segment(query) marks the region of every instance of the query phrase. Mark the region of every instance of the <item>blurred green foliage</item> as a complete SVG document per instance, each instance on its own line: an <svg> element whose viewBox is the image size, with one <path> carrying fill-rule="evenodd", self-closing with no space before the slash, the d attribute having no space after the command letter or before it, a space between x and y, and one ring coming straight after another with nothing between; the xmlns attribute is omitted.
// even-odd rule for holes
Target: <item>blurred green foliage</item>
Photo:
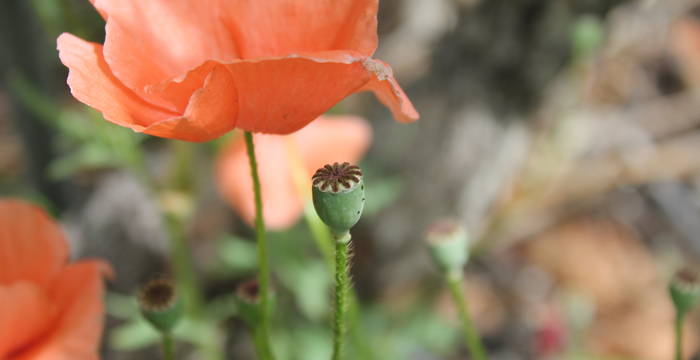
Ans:
<svg viewBox="0 0 700 360"><path fill-rule="evenodd" d="M54 179L64 179L86 171L108 168L129 168L137 173L141 172L144 166L142 152L140 145L145 136L105 121L99 113L85 106L79 105L74 108L61 105L54 100L44 96L29 82L18 73L10 79L10 89L16 94L26 108L30 109L39 118L61 135L57 144L57 153L61 154L50 166L50 176Z"/></svg>

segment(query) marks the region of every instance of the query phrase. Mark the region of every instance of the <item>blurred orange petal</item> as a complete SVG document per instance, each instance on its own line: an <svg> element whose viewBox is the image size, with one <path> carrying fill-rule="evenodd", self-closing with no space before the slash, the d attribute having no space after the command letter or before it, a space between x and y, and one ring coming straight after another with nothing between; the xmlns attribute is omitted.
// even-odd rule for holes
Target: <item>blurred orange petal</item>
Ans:
<svg viewBox="0 0 700 360"><path fill-rule="evenodd" d="M38 286L46 286L61 271L68 256L68 248L60 229L41 209L23 202L12 200L0 200L0 284L10 284L20 281L32 282Z"/></svg>
<svg viewBox="0 0 700 360"><path fill-rule="evenodd" d="M103 315L104 311L102 300L104 293L102 281L103 276L110 271L105 264L98 261L84 261L67 266L64 272L55 281L48 293L52 301L52 305L59 310L50 330L46 333L33 345L31 350L16 358L16 360L67 360L96 358L103 327Z"/></svg>
<svg viewBox="0 0 700 360"><path fill-rule="evenodd" d="M9 285L0 285L0 359L14 358L17 354L31 347L36 338L40 338L55 316L50 301L36 284L25 282L16 282Z"/></svg>
<svg viewBox="0 0 700 360"><path fill-rule="evenodd" d="M326 116L318 119L308 126L290 136L297 145L309 179L317 169L329 163L338 162L358 163L370 146L372 137L372 129L366 120L356 116Z"/></svg>
<svg viewBox="0 0 700 360"><path fill-rule="evenodd" d="M255 134L254 136L262 189L264 216L267 225L270 229L281 230L294 224L302 214L304 201L294 181L293 174L295 162L302 163L304 173L309 179L316 169L330 162L358 162L369 146L371 138L371 128L362 118L346 116L348 117L321 117L294 134L286 136ZM252 224L255 217L254 197L246 149L243 139L239 137L229 144L220 154L217 163L217 181L220 192L247 223Z"/></svg>
<svg viewBox="0 0 700 360"><path fill-rule="evenodd" d="M280 136L256 134L254 140L258 162L258 169L262 188L263 214L267 227L271 229L280 229L292 225L295 220L296 214L301 211L301 203L297 200L293 183L289 179L291 172L286 157L284 140ZM242 137L238 137L222 151L218 159L217 172L217 179L220 192L246 222L253 224L255 217L255 207L249 167L245 144Z"/></svg>
<svg viewBox="0 0 700 360"><path fill-rule="evenodd" d="M103 290L102 277L112 273L108 265L98 261L86 261L67 265L67 244L58 226L38 207L15 200L0 200L0 290L0 358L11 360L79 360L96 359L102 330L103 312L102 304Z"/></svg>
<svg viewBox="0 0 700 360"><path fill-rule="evenodd" d="M670 39L669 44L671 52L674 55L682 70L693 85L698 86L700 83L700 21L690 17L684 17L675 22L671 27L669 35Z"/></svg>

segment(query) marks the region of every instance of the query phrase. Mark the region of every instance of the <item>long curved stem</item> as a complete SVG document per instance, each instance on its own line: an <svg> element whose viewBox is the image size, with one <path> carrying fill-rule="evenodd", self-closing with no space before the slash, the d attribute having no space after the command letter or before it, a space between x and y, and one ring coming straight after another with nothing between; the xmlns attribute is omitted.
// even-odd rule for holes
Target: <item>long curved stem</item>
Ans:
<svg viewBox="0 0 700 360"><path fill-rule="evenodd" d="M350 286L349 281L349 271L348 264L349 260L350 232L342 234L334 234L335 240L335 311L333 331L333 360L339 360L343 358L344 340L346 329L347 299Z"/></svg>
<svg viewBox="0 0 700 360"><path fill-rule="evenodd" d="M468 311L467 302L462 289L462 280L461 276L456 276L448 274L447 277L447 281L453 298L458 310L463 332L467 346L470 352L472 360L486 360L487 357L479 336Z"/></svg>
<svg viewBox="0 0 700 360"><path fill-rule="evenodd" d="M253 183L256 213L255 221L256 237L258 253L258 264L259 270L258 279L260 290L260 297L261 317L258 331L260 334L261 347L265 350L263 354L258 354L261 359L274 359L272 353L269 339L270 329L270 285L269 260L267 250L267 244L263 214L261 188L253 139L252 134L246 131L244 135Z"/></svg>

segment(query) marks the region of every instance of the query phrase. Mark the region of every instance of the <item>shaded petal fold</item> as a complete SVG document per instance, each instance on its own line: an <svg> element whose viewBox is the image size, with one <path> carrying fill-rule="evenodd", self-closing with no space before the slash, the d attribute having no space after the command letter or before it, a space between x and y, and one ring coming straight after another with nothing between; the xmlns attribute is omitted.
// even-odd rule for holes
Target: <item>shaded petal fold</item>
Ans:
<svg viewBox="0 0 700 360"><path fill-rule="evenodd" d="M82 102L102 112L105 118L113 123L156 136L192 141L206 141L220 136L234 127L237 108L236 95L230 74L221 66L213 65L205 68L210 71L204 78L203 87L190 94L184 114L164 109L146 101L121 83L111 72L102 55L102 47L98 44L87 42L69 34L63 34L57 39L60 59L70 69L68 81L73 96ZM171 91L163 90L162 98L179 105L185 100L176 85ZM194 71L191 80L185 79L185 84L196 83L204 75Z"/></svg>

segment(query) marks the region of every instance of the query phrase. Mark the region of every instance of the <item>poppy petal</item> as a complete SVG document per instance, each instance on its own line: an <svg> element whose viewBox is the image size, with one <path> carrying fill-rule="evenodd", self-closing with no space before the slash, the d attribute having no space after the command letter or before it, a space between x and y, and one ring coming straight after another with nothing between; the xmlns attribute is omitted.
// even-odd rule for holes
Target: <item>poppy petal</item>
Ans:
<svg viewBox="0 0 700 360"><path fill-rule="evenodd" d="M57 45L62 63L69 68L68 84L74 97L86 104L101 111L107 120L122 126L128 127L136 131L141 131L147 126L155 122L165 120L178 115L157 107L146 102L123 85L111 72L102 55L102 45L85 41L70 34L64 33L57 39Z"/></svg>
<svg viewBox="0 0 700 360"><path fill-rule="evenodd" d="M110 71L102 55L102 47L98 44L87 42L70 34L63 34L57 39L60 59L70 69L68 81L73 96L82 102L102 112L105 119L138 132L142 132L157 136L192 141L205 141L220 136L235 126L235 113L238 106L236 100L235 89L232 85L230 75L223 67L213 66L211 72L207 75L202 87L193 93L185 110L184 116L164 109L147 102L120 83Z"/></svg>
<svg viewBox="0 0 700 360"><path fill-rule="evenodd" d="M372 56L377 46L377 20L378 0L327 0L319 1L297 0L273 0L259 1L255 0L235 1L220 0L222 7L221 14L238 46L242 59L249 59L263 57L277 57L302 52L311 52L335 50L354 51L366 56Z"/></svg>
<svg viewBox="0 0 700 360"><path fill-rule="evenodd" d="M97 359L97 352L102 332L104 319L103 300L104 289L103 282L103 276L110 271L106 265L98 261L82 261L67 266L60 276L51 287L49 294L53 305L59 310L51 330L42 337L40 341L32 346L31 350L16 358L16 360L80 360Z"/></svg>
<svg viewBox="0 0 700 360"><path fill-rule="evenodd" d="M393 76L393 71L389 65L380 60L374 59L369 59L364 63L366 68L374 74L370 81L366 84L362 90L368 90L373 92L382 103L390 109L394 118L400 122L406 123L415 121L419 119L419 115L412 103Z"/></svg>
<svg viewBox="0 0 700 360"><path fill-rule="evenodd" d="M204 6L197 1L144 0L96 0L94 4L99 11L107 15L106 35L104 46L105 58L116 77L128 87L138 92L143 90L146 86L179 76L208 60L229 61L239 58L234 41L225 23L220 20L219 8L215 5Z"/></svg>
<svg viewBox="0 0 700 360"><path fill-rule="evenodd" d="M366 90L374 91L381 101L389 106L398 121L409 122L417 119L418 115L413 106L396 82L389 67L380 61L365 58L353 53L337 52L325 52L284 57L235 62L227 64L236 84L239 97L238 127L247 131L278 134L288 134L298 130L325 112L345 97L353 93Z"/></svg>
<svg viewBox="0 0 700 360"><path fill-rule="evenodd" d="M240 99L240 106L238 116L238 127L247 131L278 134L287 134L298 130L325 112L338 102L368 82L370 75L362 66L360 60L347 55L348 60L342 62L321 57L315 58L294 56L296 57L274 58L257 61L244 61L228 64L228 68L234 78Z"/></svg>
<svg viewBox="0 0 700 360"><path fill-rule="evenodd" d="M22 352L29 348L33 340L43 334L55 315L52 313L53 307L49 300L35 284L24 282L16 282L6 286L0 286L0 332L0 359L14 359Z"/></svg>
<svg viewBox="0 0 700 360"><path fill-rule="evenodd" d="M239 105L235 84L228 70L220 64L213 64L212 69L204 79L202 87L191 93L183 116L155 123L142 131L152 135L196 142L202 142L217 138L231 130L236 126ZM168 85L164 93L176 100L179 95L183 100L188 86L192 86L202 74L195 71L181 83Z"/></svg>
<svg viewBox="0 0 700 360"><path fill-rule="evenodd" d="M9 284L19 281L25 281L33 283L39 286L45 286L57 275L66 262L68 255L68 248L62 232L58 226L48 217L44 211L35 206L17 200L0 200L0 265L0 284Z"/></svg>

